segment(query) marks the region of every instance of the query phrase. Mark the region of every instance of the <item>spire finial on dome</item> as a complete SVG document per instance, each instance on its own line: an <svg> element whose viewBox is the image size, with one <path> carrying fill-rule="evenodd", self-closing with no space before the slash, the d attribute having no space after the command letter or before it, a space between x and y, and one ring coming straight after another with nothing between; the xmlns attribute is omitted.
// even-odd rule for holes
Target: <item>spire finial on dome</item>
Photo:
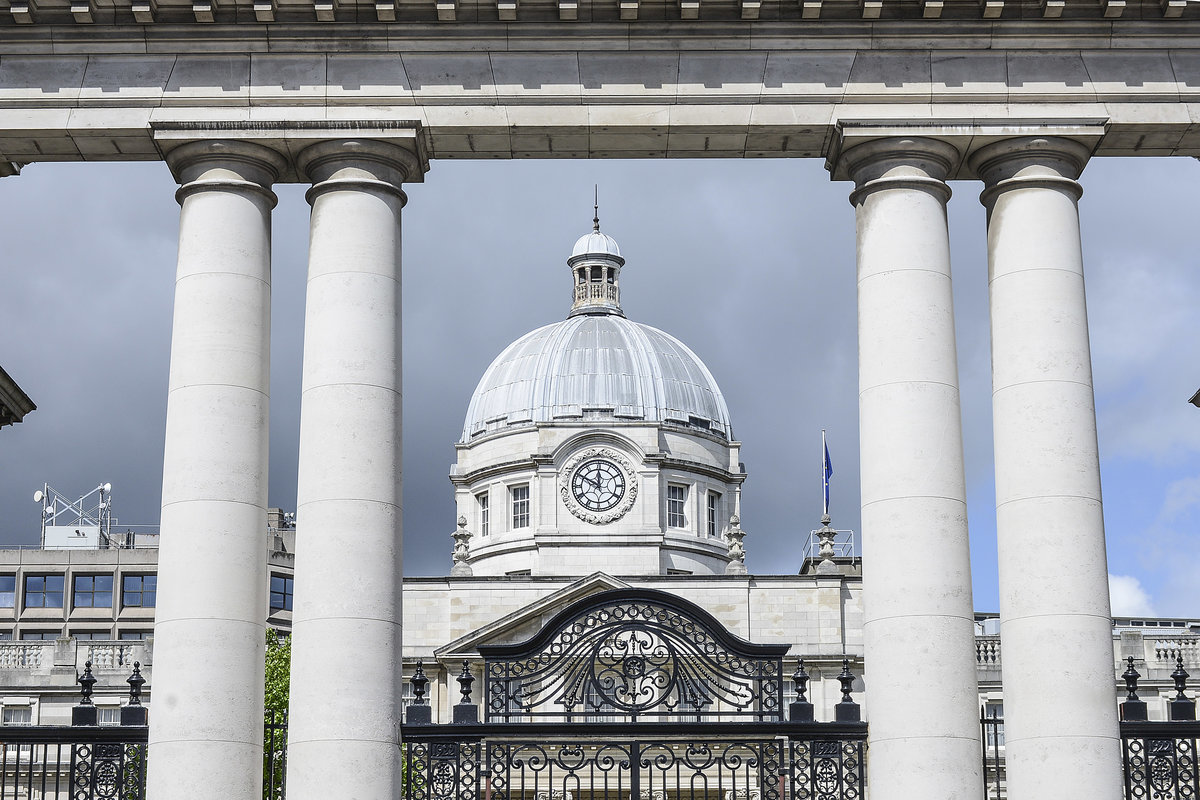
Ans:
<svg viewBox="0 0 1200 800"><path fill-rule="evenodd" d="M625 264L616 241L610 236L600 232L598 205L598 184L594 188L594 206L593 229L577 240L567 261L572 273L574 287L571 314L622 314L620 305L619 276L621 268Z"/></svg>

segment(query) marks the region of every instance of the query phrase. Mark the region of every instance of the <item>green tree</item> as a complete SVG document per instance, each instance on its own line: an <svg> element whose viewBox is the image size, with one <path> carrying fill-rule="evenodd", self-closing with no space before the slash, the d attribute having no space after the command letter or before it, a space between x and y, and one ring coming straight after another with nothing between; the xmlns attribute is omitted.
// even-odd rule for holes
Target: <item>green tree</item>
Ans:
<svg viewBox="0 0 1200 800"><path fill-rule="evenodd" d="M268 628L266 634L265 709L269 712L286 712L288 708L290 681L291 636L281 636L274 630Z"/></svg>
<svg viewBox="0 0 1200 800"><path fill-rule="evenodd" d="M263 793L264 800L282 800L283 796L286 749L286 723L289 698L291 642L290 636L281 636L274 630L268 628L266 635L266 648L265 687L264 770Z"/></svg>

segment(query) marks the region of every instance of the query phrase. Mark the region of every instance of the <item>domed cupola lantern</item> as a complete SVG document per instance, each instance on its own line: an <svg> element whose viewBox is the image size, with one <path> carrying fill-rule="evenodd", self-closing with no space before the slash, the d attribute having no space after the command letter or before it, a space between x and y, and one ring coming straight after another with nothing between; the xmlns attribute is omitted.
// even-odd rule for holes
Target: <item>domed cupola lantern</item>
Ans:
<svg viewBox="0 0 1200 800"><path fill-rule="evenodd" d="M624 316L620 306L619 274L626 261L622 258L617 242L613 238L600 232L597 201L593 221L593 230L578 239L567 262L572 271L574 288L572 309L569 316L584 314L615 314Z"/></svg>

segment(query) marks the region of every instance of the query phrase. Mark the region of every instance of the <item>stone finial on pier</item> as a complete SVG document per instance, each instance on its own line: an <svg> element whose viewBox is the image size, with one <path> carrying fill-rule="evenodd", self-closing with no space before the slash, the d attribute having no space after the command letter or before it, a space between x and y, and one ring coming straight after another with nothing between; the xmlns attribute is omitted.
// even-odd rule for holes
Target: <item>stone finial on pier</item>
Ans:
<svg viewBox="0 0 1200 800"><path fill-rule="evenodd" d="M457 521L458 527L451 534L454 540L454 549L452 554L453 564L450 576L457 577L465 577L474 574L469 564L470 554L470 542L473 534L466 528L467 520L465 516L460 516Z"/></svg>
<svg viewBox="0 0 1200 800"><path fill-rule="evenodd" d="M728 547L728 556L729 562L724 573L732 575L743 575L748 573L745 564L745 549L743 541L747 533L740 526L740 517L735 514L730 517L729 523L724 532L724 537Z"/></svg>

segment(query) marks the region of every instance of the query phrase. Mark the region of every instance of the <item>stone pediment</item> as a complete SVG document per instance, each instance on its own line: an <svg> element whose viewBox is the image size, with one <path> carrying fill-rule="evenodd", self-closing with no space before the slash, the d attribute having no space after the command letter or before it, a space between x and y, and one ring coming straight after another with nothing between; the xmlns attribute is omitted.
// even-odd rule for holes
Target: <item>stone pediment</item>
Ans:
<svg viewBox="0 0 1200 800"><path fill-rule="evenodd" d="M435 650L434 655L438 661L447 662L477 657L477 647L481 645L510 644L527 640L542 629L544 623L568 605L585 597L609 590L630 588L628 583L601 572L597 572L564 587L516 611L479 628Z"/></svg>

